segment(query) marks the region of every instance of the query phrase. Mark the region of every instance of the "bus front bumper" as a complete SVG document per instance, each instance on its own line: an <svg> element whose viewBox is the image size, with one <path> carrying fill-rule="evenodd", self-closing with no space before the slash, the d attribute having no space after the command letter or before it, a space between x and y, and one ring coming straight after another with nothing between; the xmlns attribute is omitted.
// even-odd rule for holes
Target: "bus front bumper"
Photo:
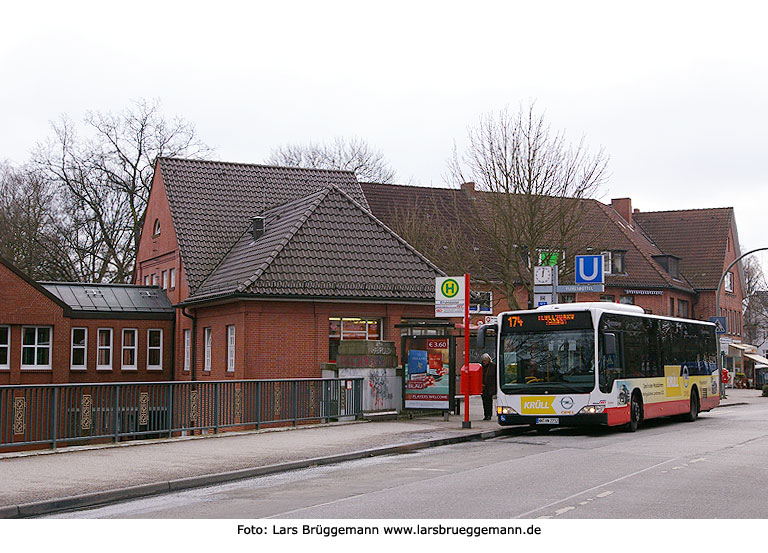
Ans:
<svg viewBox="0 0 768 553"><path fill-rule="evenodd" d="M536 416L513 414L502 414L498 415L498 423L503 426L514 425L528 425L557 427L558 426L581 426L604 425L608 425L608 414L604 412L596 414L581 414L562 416Z"/></svg>

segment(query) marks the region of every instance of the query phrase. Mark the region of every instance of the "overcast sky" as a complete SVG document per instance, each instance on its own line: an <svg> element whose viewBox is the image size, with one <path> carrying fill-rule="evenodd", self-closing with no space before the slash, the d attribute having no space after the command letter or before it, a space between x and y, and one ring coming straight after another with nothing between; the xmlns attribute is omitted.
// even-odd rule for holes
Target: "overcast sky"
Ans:
<svg viewBox="0 0 768 553"><path fill-rule="evenodd" d="M582 2L333 2L328 0L312 2L122 2L117 9L107 2L4 2L0 31L0 159L23 163L36 143L50 135L50 122L63 114L79 121L87 110L119 111L137 98L160 99L164 115L178 115L195 123L200 138L215 148L218 160L261 163L275 146L286 143L329 140L337 136L359 136L384 153L403 183L445 186L446 163L456 143L460 150L468 129L485 113L534 101L554 130L564 130L572 142L583 138L593 152L602 148L610 158L610 177L600 198L632 197L633 206L645 211L734 206L743 250L768 246L764 228L768 203L768 158L764 136L768 127L768 44L765 15L759 2Z"/></svg>

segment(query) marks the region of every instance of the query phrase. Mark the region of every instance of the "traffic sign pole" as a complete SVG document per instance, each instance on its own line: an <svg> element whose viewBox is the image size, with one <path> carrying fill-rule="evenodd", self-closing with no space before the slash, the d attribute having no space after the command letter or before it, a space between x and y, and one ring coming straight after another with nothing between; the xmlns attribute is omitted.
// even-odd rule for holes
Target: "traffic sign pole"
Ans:
<svg viewBox="0 0 768 553"><path fill-rule="evenodd" d="M462 423L462 428L471 428L471 423L469 419L469 341L469 336L470 332L469 325L469 312L470 290L470 274L464 274L465 284L465 298L464 321L464 356L466 371L466 377L464 380L465 385L464 402L465 409L464 420Z"/></svg>

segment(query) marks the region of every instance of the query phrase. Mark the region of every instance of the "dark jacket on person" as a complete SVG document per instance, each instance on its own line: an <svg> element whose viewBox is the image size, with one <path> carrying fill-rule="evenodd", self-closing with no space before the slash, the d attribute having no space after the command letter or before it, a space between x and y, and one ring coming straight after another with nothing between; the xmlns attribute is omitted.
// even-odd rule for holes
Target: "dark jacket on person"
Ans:
<svg viewBox="0 0 768 553"><path fill-rule="evenodd" d="M497 368L495 363L491 362L490 363L481 365L482 369L483 386L482 393L485 395L495 395L497 390L497 380L496 378Z"/></svg>

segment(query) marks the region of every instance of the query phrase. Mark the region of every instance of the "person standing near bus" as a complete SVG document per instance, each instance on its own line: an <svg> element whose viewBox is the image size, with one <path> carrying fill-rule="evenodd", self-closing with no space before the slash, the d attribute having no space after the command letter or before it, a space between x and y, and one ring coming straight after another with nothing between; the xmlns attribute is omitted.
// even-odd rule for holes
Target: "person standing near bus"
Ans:
<svg viewBox="0 0 768 553"><path fill-rule="evenodd" d="M481 357L482 375L483 383L481 396L483 405L484 416L484 420L492 420L493 397L496 392L497 385L496 376L496 367L488 353L484 353Z"/></svg>
<svg viewBox="0 0 768 553"><path fill-rule="evenodd" d="M728 368L723 367L722 372L722 386L721 397L722 399L726 399L726 386L729 380L729 373L727 369Z"/></svg>

